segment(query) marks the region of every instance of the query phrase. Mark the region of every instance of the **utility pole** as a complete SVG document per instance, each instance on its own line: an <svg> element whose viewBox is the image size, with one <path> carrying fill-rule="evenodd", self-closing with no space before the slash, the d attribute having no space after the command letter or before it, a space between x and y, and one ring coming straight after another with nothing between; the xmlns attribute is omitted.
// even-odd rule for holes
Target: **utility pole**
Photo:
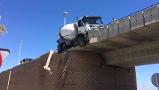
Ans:
<svg viewBox="0 0 159 90"><path fill-rule="evenodd" d="M19 64L21 60L21 55L22 45L22 41L21 39L19 46L19 51L18 60L18 64Z"/></svg>

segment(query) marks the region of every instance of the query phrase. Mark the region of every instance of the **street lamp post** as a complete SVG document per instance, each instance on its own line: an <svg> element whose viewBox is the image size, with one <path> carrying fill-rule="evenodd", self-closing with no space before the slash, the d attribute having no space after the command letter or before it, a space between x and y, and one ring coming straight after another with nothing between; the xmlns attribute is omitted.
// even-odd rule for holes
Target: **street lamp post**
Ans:
<svg viewBox="0 0 159 90"><path fill-rule="evenodd" d="M63 14L64 18L64 25L66 25L66 18L69 13L68 12L64 12Z"/></svg>

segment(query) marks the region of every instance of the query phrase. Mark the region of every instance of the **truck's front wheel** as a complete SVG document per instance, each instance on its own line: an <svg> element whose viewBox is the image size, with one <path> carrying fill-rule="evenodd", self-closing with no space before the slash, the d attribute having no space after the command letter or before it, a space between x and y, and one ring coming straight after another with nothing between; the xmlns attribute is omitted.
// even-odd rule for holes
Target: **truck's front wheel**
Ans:
<svg viewBox="0 0 159 90"><path fill-rule="evenodd" d="M62 46L63 50L66 50L67 48L67 46L65 42L61 44L63 45Z"/></svg>
<svg viewBox="0 0 159 90"><path fill-rule="evenodd" d="M86 44L86 42L84 38L82 37L78 37L78 41L77 39L78 43L78 44L80 47L84 47Z"/></svg>

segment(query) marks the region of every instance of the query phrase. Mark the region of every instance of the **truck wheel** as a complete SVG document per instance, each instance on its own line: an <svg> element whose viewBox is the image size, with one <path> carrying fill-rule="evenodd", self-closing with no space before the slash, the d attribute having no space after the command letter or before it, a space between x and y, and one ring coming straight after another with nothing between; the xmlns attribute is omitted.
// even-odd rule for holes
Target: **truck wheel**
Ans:
<svg viewBox="0 0 159 90"><path fill-rule="evenodd" d="M58 44L58 53L62 53L63 51L67 49L66 43L60 43L62 44Z"/></svg>
<svg viewBox="0 0 159 90"><path fill-rule="evenodd" d="M62 43L62 47L64 51L65 50L67 49L66 43Z"/></svg>
<svg viewBox="0 0 159 90"><path fill-rule="evenodd" d="M82 37L78 37L78 44L80 47L84 47L86 44L86 42L84 38Z"/></svg>
<svg viewBox="0 0 159 90"><path fill-rule="evenodd" d="M60 44L58 44L58 53L62 53L63 51L62 45Z"/></svg>

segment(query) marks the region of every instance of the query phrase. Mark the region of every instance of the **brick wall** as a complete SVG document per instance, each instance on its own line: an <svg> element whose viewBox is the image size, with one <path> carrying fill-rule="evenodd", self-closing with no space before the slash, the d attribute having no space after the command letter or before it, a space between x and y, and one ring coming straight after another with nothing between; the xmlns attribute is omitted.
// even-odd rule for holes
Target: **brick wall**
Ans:
<svg viewBox="0 0 159 90"><path fill-rule="evenodd" d="M51 60L51 64L50 65L52 71L52 75L47 71L44 70L43 67L45 65L47 58L48 54L46 54L36 59L35 61L31 62L21 65L17 66L10 70L12 71L11 79L9 87L9 90L136 90L136 83L135 70L133 66L130 71L128 68L115 68L110 66L102 65L104 64L100 55L96 54L97 53L74 51L74 52L70 52L65 54L57 55L59 54L54 54ZM9 69L8 71L5 71L0 74L0 90L6 90L7 82L9 73Z"/></svg>

